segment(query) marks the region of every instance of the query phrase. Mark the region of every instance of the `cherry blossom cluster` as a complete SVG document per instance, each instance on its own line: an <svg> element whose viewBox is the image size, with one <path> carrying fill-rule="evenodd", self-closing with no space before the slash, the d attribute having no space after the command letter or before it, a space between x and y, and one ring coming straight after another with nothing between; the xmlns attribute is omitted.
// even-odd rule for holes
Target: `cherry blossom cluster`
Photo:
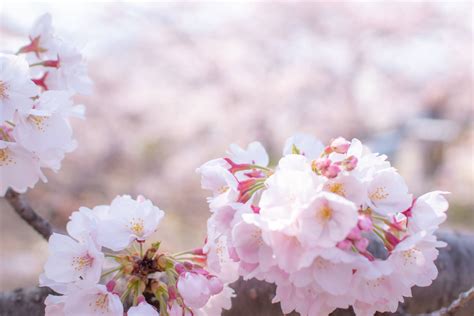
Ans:
<svg viewBox="0 0 474 316"><path fill-rule="evenodd" d="M71 215L67 227L68 235L54 234L49 238L49 255L39 280L41 286L48 286L60 295L49 295L46 300L46 316L69 316L78 315L123 316L125 311L127 316L163 316L220 315L222 309L229 309L234 292L216 275L206 268L203 250L199 249L172 254L168 254L160 250L160 242L149 242L150 238L157 228L164 215L163 211L141 196L135 199L125 195L116 197L110 205L97 206L92 209L83 207Z"/></svg>
<svg viewBox="0 0 474 316"><path fill-rule="evenodd" d="M58 171L65 154L75 149L76 145L69 119L71 117L83 118L84 112L83 105L73 105L72 96L77 93L86 94L91 90L91 82L87 75L85 62L80 52L68 42L64 42L56 36L52 27L50 15L46 14L38 19L29 33L29 43L21 48L14 54L0 53L0 196L3 196L9 187L19 192L25 192L28 187L33 187L39 179L46 181L42 168Z"/></svg>
<svg viewBox="0 0 474 316"><path fill-rule="evenodd" d="M399 302L410 296L412 286L429 286L438 274L434 261L438 255L437 247L445 246L433 233L446 218L447 202L443 196L446 192L434 191L415 198L410 193L404 180L383 155L372 153L356 139L349 141L340 137L332 140L327 147L311 136L300 134L287 139L282 156L275 168L268 168L269 158L261 143L253 142L245 149L232 145L224 157L207 162L197 170L201 175L202 188L213 191L208 200L212 214L208 221L208 236L204 251L209 265L232 279L240 275L245 279L255 278L276 284L276 295L273 301L280 302L284 314L294 310L303 315L327 315L337 308L347 308L351 305L357 315L372 315L377 311L396 312Z"/></svg>

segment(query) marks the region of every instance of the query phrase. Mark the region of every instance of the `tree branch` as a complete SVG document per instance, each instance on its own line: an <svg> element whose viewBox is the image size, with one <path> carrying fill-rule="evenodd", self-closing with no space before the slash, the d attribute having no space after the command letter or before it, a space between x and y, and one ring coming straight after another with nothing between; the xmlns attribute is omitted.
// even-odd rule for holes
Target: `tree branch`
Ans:
<svg viewBox="0 0 474 316"><path fill-rule="evenodd" d="M474 300L474 286L467 291L460 294L458 298L454 301L447 307L443 308L438 311L431 314L433 316L454 316L458 314L467 304L471 304Z"/></svg>
<svg viewBox="0 0 474 316"><path fill-rule="evenodd" d="M5 198L9 203L17 214L44 238L48 240L53 231L51 226L49 222L36 213L30 206L27 201L25 196L18 193L11 189L6 192Z"/></svg>

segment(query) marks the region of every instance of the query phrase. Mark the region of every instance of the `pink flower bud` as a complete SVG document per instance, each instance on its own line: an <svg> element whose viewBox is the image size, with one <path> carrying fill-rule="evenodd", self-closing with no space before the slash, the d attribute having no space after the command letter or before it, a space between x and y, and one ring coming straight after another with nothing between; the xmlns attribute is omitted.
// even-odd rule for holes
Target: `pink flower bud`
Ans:
<svg viewBox="0 0 474 316"><path fill-rule="evenodd" d="M60 66L60 62L59 58L56 60L47 60L42 62L42 66L47 67L55 68L59 68Z"/></svg>
<svg viewBox="0 0 474 316"><path fill-rule="evenodd" d="M337 243L337 247L340 249L344 250L348 250L351 249L352 243L350 240L346 239L342 241Z"/></svg>
<svg viewBox="0 0 474 316"><path fill-rule="evenodd" d="M371 231L373 227L371 218L367 216L359 216L358 225L359 229L363 231Z"/></svg>
<svg viewBox="0 0 474 316"><path fill-rule="evenodd" d="M400 241L396 236L391 233L386 231L385 233L385 237L387 241L392 247L392 250L399 242L400 244Z"/></svg>
<svg viewBox="0 0 474 316"><path fill-rule="evenodd" d="M358 240L362 238L361 231L357 226L353 228L347 237L348 239L353 240Z"/></svg>
<svg viewBox="0 0 474 316"><path fill-rule="evenodd" d="M204 253L202 248L197 248L193 250L193 254L198 255L205 255L205 253Z"/></svg>
<svg viewBox="0 0 474 316"><path fill-rule="evenodd" d="M256 214L259 214L260 210L260 207L259 206L251 205L251 207L252 211Z"/></svg>
<svg viewBox="0 0 474 316"><path fill-rule="evenodd" d="M351 144L351 143L344 138L342 137L338 137L332 141L330 146L333 151L340 154L344 154L347 153L348 150Z"/></svg>
<svg viewBox="0 0 474 316"><path fill-rule="evenodd" d="M354 244L356 248L359 252L366 252L367 248L369 244L369 240L366 238L362 238L358 240L354 242Z"/></svg>
<svg viewBox="0 0 474 316"><path fill-rule="evenodd" d="M116 281L112 280L111 279L108 283L107 281L106 288L108 292L113 292L114 289L116 285Z"/></svg>
<svg viewBox="0 0 474 316"><path fill-rule="evenodd" d="M218 278L214 276L210 276L212 277L208 278L209 284L209 288L212 295L215 295L219 293L223 290L223 285L222 281Z"/></svg>
<svg viewBox="0 0 474 316"><path fill-rule="evenodd" d="M323 175L329 178L333 178L337 177L337 176L341 170L341 169L337 164L333 164L329 166L325 172L322 172Z"/></svg>
<svg viewBox="0 0 474 316"><path fill-rule="evenodd" d="M168 292L169 300L173 300L177 298L176 288L173 286L169 286L168 288Z"/></svg>
<svg viewBox="0 0 474 316"><path fill-rule="evenodd" d="M331 154L333 151L333 150L330 146L326 146L324 150L324 153L327 155Z"/></svg>
<svg viewBox="0 0 474 316"><path fill-rule="evenodd" d="M314 170L315 169L321 172L325 171L331 164L331 160L327 158L318 158L312 162L312 166Z"/></svg>
<svg viewBox="0 0 474 316"><path fill-rule="evenodd" d="M185 268L188 270L192 270L194 265L193 263L189 261L186 261L183 263Z"/></svg>
<svg viewBox="0 0 474 316"><path fill-rule="evenodd" d="M347 171L351 171L357 167L358 159L354 156L350 156L343 161L343 165Z"/></svg>
<svg viewBox="0 0 474 316"><path fill-rule="evenodd" d="M183 264L179 263L177 263L174 267L177 273L179 274L183 273L187 270Z"/></svg>

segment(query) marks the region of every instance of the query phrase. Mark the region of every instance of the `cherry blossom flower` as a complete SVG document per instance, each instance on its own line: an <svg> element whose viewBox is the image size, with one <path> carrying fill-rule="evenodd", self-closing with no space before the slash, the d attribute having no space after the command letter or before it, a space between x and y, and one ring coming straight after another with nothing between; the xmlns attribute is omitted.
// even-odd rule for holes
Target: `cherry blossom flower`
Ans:
<svg viewBox="0 0 474 316"><path fill-rule="evenodd" d="M296 234L298 229L295 225L301 207L309 202L314 195L322 186L323 180L312 172L310 165L305 157L300 155L286 155L279 162L278 168L275 173L268 178L265 183L267 189L263 191L259 204L261 217L268 223L270 229L275 230L282 230L289 234Z"/></svg>
<svg viewBox="0 0 474 316"><path fill-rule="evenodd" d="M232 305L232 298L236 296L233 289L226 285L221 292L216 295L212 296L211 297L205 306L195 312L197 316L209 316L220 315L222 312L222 310L229 310ZM181 315L176 316L182 316Z"/></svg>
<svg viewBox="0 0 474 316"><path fill-rule="evenodd" d="M412 202L412 195L408 193L408 189L402 177L392 168L376 172L373 179L368 185L368 198L367 202L369 206L379 213L384 214L392 214L397 212L401 212L409 208Z"/></svg>
<svg viewBox="0 0 474 316"><path fill-rule="evenodd" d="M71 237L54 233L49 240L49 256L44 268L45 272L39 276L39 284L50 288L62 296L49 297L44 311L49 315L123 315L124 307L133 303L126 315L159 315L158 310L163 311L167 310L169 315L217 315L224 308L228 308L233 293L227 284L238 279L237 264L230 258L225 235L215 236L205 249L196 249L173 254L169 254L160 250L161 242L152 242L149 247L145 243L156 229L164 213L141 195L135 200L127 195L116 197L110 205L102 205L91 208L82 207L71 215L66 228ZM147 301L146 297L153 297L157 300ZM103 247L111 249L113 253Z"/></svg>
<svg viewBox="0 0 474 316"><path fill-rule="evenodd" d="M240 164L246 163L249 164L254 164L265 167L268 165L269 159L268 155L265 150L261 143L257 142L251 142L247 147L247 149L243 149L237 145L234 144L230 145L228 152L229 158L234 162Z"/></svg>
<svg viewBox="0 0 474 316"><path fill-rule="evenodd" d="M54 233L49 240L49 256L45 266L45 276L54 281L63 283L70 282L78 282L97 283L101 277L102 265L104 261L104 256L96 247L92 241L81 243L76 241L70 237L63 235Z"/></svg>
<svg viewBox="0 0 474 316"><path fill-rule="evenodd" d="M45 316L66 316L64 309L65 302L67 297L65 296L58 296L49 294L46 298L44 302L45 306Z"/></svg>
<svg viewBox="0 0 474 316"><path fill-rule="evenodd" d="M147 303L144 301L137 305L130 308L127 313L127 316L158 316L160 315L156 309L151 305Z"/></svg>
<svg viewBox="0 0 474 316"><path fill-rule="evenodd" d="M123 316L123 306L118 295L109 292L105 286L98 284L98 285L69 293L65 301L64 308L65 315L76 316L88 315L93 316Z"/></svg>
<svg viewBox="0 0 474 316"><path fill-rule="evenodd" d="M359 206L365 202L366 198L366 190L365 183L361 182L358 178L346 172L342 172L337 177L330 179L324 183L323 190L331 192L345 198L353 202L357 206Z"/></svg>
<svg viewBox="0 0 474 316"><path fill-rule="evenodd" d="M186 272L180 276L177 285L178 289L183 299L187 306L198 309L204 306L208 301L211 296L211 292L209 288L208 279L204 275L197 273L190 272Z"/></svg>
<svg viewBox="0 0 474 316"><path fill-rule="evenodd" d="M196 171L201 174L201 183L202 187L213 192L213 197L208 198L208 201L211 205L212 210L231 202L237 202L238 196L238 181L228 170L229 165L223 160L214 160L207 163L198 168Z"/></svg>
<svg viewBox="0 0 474 316"><path fill-rule="evenodd" d="M440 224L447 219L446 212L449 206L447 201L443 195L449 194L449 192L437 191L433 191L425 194L417 198L409 212L410 216L408 220L408 229L413 232L417 232L423 230L432 231L438 228Z"/></svg>
<svg viewBox="0 0 474 316"><path fill-rule="evenodd" d="M0 196L4 196L9 186L16 191L22 193L26 191L28 187L32 188L36 183L40 179L46 182L46 178L41 171L38 159L31 153L16 143L0 140L0 177L3 181L0 181Z"/></svg>
<svg viewBox="0 0 474 316"><path fill-rule="evenodd" d="M132 199L129 195L115 197L110 206L109 215L106 219L100 221L99 226L98 240L100 244L115 251L123 250L129 246L131 242L136 241L142 242L156 230L160 221L165 213L157 207L153 205L151 201L140 197L136 200Z"/></svg>
<svg viewBox="0 0 474 316"><path fill-rule="evenodd" d="M221 200L217 208L211 201L206 248L207 260L210 265L221 268L220 263L230 259L237 265L239 274L245 279L256 278L276 285L276 295L273 302L279 302L284 313L295 311L303 315L328 315L337 308L347 308L352 305L357 315L372 315L376 312L395 311L404 297L411 296L411 286L428 286L438 274L434 261L442 244L433 233L446 217L447 203L442 192L432 192L413 200L403 179L389 163L386 156L371 152L356 138L350 142L339 136L325 147L309 135L297 135L287 140L282 157L275 168L256 164L248 165L248 159L220 158L210 161L202 166L221 168L217 173L223 179L224 170L235 177L238 185L233 187L234 195ZM212 182L209 172L201 172L204 188L216 191L218 181ZM371 252L371 242L383 245L384 250L376 255ZM235 149L244 157L244 149ZM216 255L224 249L225 256ZM235 193L240 194L236 202ZM239 200L244 195L244 202Z"/></svg>
<svg viewBox="0 0 474 316"><path fill-rule="evenodd" d="M298 219L301 231L298 235L299 240L308 247L313 247L317 246L324 247L329 247L334 246L348 235L352 228L356 225L358 218L357 208L353 203L335 194L329 193L319 193L314 199L301 213Z"/></svg>
<svg viewBox="0 0 474 316"><path fill-rule="evenodd" d="M32 98L38 95L39 91L37 87L30 78L28 64L23 57L0 53L0 124L6 121L12 121L14 116L15 112L26 113L32 108L33 104Z"/></svg>
<svg viewBox="0 0 474 316"><path fill-rule="evenodd" d="M84 118L84 107L80 105L75 106L71 100L74 92L85 92L90 89L90 80L87 76L83 58L79 51L67 42L56 37L51 24L51 16L47 14L40 17L29 33L29 43L18 50L16 55L0 53L0 124L1 158L0 171L2 178L0 185L0 194L4 195L9 187L21 193L34 186L39 179L46 180L40 168L47 168L57 172L65 155L74 150L77 146L69 120L72 117Z"/></svg>
<svg viewBox="0 0 474 316"><path fill-rule="evenodd" d="M86 95L92 93L92 83L87 73L87 67L84 59L81 53L73 46L68 43L63 42L58 42L57 55L53 61L58 63L53 67L48 67L47 69L48 75L45 83L48 89L57 90L64 90Z"/></svg>
<svg viewBox="0 0 474 316"><path fill-rule="evenodd" d="M16 141L29 151L34 152L39 159L42 167L47 167L57 171L63 158L65 153L70 152L76 148L76 142L72 136L72 129L68 120L68 115L80 115L82 107L73 107L68 94L64 92L48 91L43 93L35 104L35 108L30 111L28 116L18 122L13 132Z"/></svg>
<svg viewBox="0 0 474 316"><path fill-rule="evenodd" d="M95 206L92 210L88 208L84 207L79 208L79 211L73 212L70 217L70 220L67 224L67 231L69 235L79 241L84 242L90 239L96 243L99 247L98 241L98 237L99 221L107 218L109 210L109 206L103 205L99 206Z"/></svg>

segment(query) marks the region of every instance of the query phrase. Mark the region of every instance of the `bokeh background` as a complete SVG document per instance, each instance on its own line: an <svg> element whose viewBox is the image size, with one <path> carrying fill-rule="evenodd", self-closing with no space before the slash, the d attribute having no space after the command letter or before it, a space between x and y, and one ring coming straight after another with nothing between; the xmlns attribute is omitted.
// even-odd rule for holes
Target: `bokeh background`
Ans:
<svg viewBox="0 0 474 316"><path fill-rule="evenodd" d="M45 3L19 4L3 2L0 18L0 42L2 51L13 51L27 42L27 31L41 13L50 12L58 34L83 48L95 86L93 95L76 99L87 106L87 120L73 122L80 147L66 158L59 173L48 173L48 184L40 184L27 193L32 205L59 229L64 229L68 216L80 206L107 204L118 194L145 195L167 212L156 237L170 250L181 250L199 246L204 240L208 210L195 168L206 161L222 155L231 142L244 146L255 139L263 142L275 163L287 137L297 132L311 133L326 142L334 136L357 137L368 142L374 150L388 154L416 195L436 188L451 191L449 219L444 228L474 231L474 167L472 7L471 2L366 2L238 3L196 2L176 3L76 3L65 0L63 4ZM46 258L47 244L19 218L4 201L0 199L0 291L35 284Z"/></svg>

